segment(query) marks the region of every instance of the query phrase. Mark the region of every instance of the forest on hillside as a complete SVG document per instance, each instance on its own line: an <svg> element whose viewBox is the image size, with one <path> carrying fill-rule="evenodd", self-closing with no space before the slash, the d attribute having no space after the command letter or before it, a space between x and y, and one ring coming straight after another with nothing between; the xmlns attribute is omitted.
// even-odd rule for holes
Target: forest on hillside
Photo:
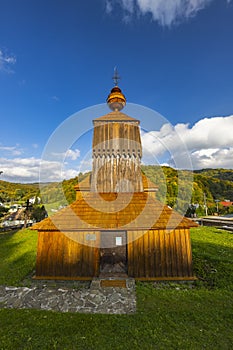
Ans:
<svg viewBox="0 0 233 350"><path fill-rule="evenodd" d="M171 207L183 212L189 203L193 211L194 207L196 212L199 216L205 214L205 203L208 208L208 214L214 214L217 210L217 205L220 214L224 214L233 212L233 207L223 208L219 202L226 200L233 201L233 170L225 169L207 169L191 171L183 170L176 170L170 167L149 165L142 167L143 173L153 182L158 186L157 198ZM75 200L75 193L74 186L91 173L80 174L76 177L68 180L65 180L61 183L35 184L19 184L2 181L0 181L0 202L5 203L19 202L23 204L29 198L36 196L40 197L40 191L42 190L42 197L44 204L48 204L56 208L67 205Z"/></svg>
<svg viewBox="0 0 233 350"><path fill-rule="evenodd" d="M13 183L5 181L0 180L0 202L5 203L13 203L11 202L23 203L27 201L27 199L28 199L35 196L39 196L39 184L29 184Z"/></svg>
<svg viewBox="0 0 233 350"><path fill-rule="evenodd" d="M182 191L187 192L191 191L189 202L193 207L197 215L205 215L205 205L207 206L209 215L218 212L221 214L233 213L233 207L224 208L219 202L227 200L233 201L233 170L225 169L205 169L192 171L182 170L177 170L170 167L149 165L141 167L146 176L152 181L158 185L158 189L157 198L172 207L176 207L179 211L179 202L177 206L177 198L182 201ZM185 200L188 197L183 196Z"/></svg>

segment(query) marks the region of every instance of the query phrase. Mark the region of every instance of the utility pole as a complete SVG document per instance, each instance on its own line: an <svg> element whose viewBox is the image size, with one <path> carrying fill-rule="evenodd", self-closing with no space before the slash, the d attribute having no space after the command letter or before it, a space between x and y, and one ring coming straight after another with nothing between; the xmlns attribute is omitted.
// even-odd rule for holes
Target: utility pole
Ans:
<svg viewBox="0 0 233 350"><path fill-rule="evenodd" d="M30 205L29 200L28 198L26 202L25 212L24 227L25 229L27 227L27 223L29 215L29 209Z"/></svg>
<svg viewBox="0 0 233 350"><path fill-rule="evenodd" d="M220 200L215 200L217 209L217 213L219 216L219 209L218 202L219 204Z"/></svg>
<svg viewBox="0 0 233 350"><path fill-rule="evenodd" d="M204 198L204 202L205 212L206 216L208 216L208 210L206 200L206 193L203 193Z"/></svg>

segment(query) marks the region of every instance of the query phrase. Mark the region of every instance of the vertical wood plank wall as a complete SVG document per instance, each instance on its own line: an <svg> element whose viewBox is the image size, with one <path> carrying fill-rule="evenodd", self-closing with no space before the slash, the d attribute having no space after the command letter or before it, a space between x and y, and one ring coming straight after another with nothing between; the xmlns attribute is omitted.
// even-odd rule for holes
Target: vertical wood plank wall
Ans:
<svg viewBox="0 0 233 350"><path fill-rule="evenodd" d="M128 276L137 278L176 277L193 277L192 264L192 256L189 229L177 229L172 231L162 230L150 230L145 233L138 231L127 231L128 243L127 251L128 253ZM99 244L100 240L100 232L74 232L66 235L58 231L54 232L39 232L36 269L36 277L46 276L57 277L61 276L68 277L91 277L98 276L99 272L100 262ZM86 234L96 234L96 241L86 241Z"/></svg>
<svg viewBox="0 0 233 350"><path fill-rule="evenodd" d="M151 230L144 233L136 231L132 231L128 232L128 275L131 277L138 277L136 278L144 277L148 278L163 277L193 277L192 264L192 256L189 229L177 229L172 231L162 230Z"/></svg>
<svg viewBox="0 0 233 350"><path fill-rule="evenodd" d="M85 241L85 239L87 232L76 232L65 234L56 230L55 232L39 232L37 253L36 272L36 276L49 276L80 277L90 277L98 275L99 263L99 249L95 247L96 241ZM99 232L88 232L88 234L95 234L98 241L99 239Z"/></svg>
<svg viewBox="0 0 233 350"><path fill-rule="evenodd" d="M142 154L142 150L139 126L138 121L128 122L123 120L119 122L99 121L94 121L93 150L93 166L91 182L91 191L98 192L143 192L143 187L140 164Z"/></svg>

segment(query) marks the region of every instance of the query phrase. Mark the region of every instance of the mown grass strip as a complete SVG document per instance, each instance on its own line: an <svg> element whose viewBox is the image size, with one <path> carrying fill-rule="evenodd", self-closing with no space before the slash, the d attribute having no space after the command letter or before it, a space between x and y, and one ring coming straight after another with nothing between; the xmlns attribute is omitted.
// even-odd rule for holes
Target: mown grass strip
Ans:
<svg viewBox="0 0 233 350"><path fill-rule="evenodd" d="M233 326L233 268L232 264L233 254L233 234L212 228L201 227L191 231L195 274L201 279L193 284L165 283L137 283L137 313L133 315L100 315L61 313L32 310L15 310L4 309L0 310L0 349L64 349L97 350L114 349L121 350L133 349L198 349L215 349L228 350L232 348L233 336L231 330ZM6 236L1 240L0 257L4 264L4 276L1 272L1 277L7 284L18 283L35 267L36 235L30 231L26 234L20 231L15 234ZM17 272L11 276L7 275L14 267Z"/></svg>

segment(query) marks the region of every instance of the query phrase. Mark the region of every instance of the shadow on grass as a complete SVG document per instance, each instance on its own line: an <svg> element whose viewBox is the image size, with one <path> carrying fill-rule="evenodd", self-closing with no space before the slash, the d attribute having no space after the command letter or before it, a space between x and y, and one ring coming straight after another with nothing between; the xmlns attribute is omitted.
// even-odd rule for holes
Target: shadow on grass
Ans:
<svg viewBox="0 0 233 350"><path fill-rule="evenodd" d="M0 276L0 284L9 285L18 285L26 275L28 275L33 269L35 265L37 237L37 233L28 229L25 229L14 232L10 232L0 236L0 259L1 263Z"/></svg>

